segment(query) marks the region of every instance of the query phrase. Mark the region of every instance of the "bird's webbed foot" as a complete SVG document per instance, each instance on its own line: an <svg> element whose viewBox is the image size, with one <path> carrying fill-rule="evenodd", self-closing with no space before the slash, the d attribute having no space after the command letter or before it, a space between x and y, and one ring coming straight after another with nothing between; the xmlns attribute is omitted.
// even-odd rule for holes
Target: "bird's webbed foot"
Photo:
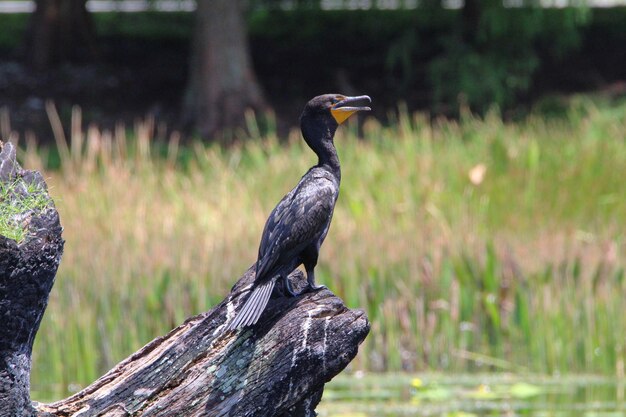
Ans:
<svg viewBox="0 0 626 417"><path fill-rule="evenodd" d="M308 286L303 292L303 293L310 292L315 292L323 289L327 289L328 287L324 285L311 285L310 282Z"/></svg>
<svg viewBox="0 0 626 417"><path fill-rule="evenodd" d="M314 272L313 270L309 270L308 272L307 270L307 278L308 286L300 293L302 294L310 292L315 292L323 289L327 289L328 288L324 285L316 285L315 282Z"/></svg>
<svg viewBox="0 0 626 417"><path fill-rule="evenodd" d="M282 275L283 283L283 290L285 294L290 296L293 297L300 295L294 291L288 278L288 275L284 275L283 277Z"/></svg>

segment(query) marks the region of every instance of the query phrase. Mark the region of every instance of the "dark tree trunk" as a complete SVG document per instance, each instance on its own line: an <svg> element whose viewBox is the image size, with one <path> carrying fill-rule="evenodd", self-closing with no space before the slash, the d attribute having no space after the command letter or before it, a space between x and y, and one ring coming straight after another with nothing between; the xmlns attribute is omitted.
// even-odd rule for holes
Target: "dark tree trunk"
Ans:
<svg viewBox="0 0 626 417"><path fill-rule="evenodd" d="M296 297L285 297L275 294L256 326L236 332L224 332L227 323L241 306L254 279L254 268L250 268L236 284L226 299L210 311L191 318L165 336L155 339L84 390L64 400L51 404L30 403L29 380L32 344L47 302L63 247L58 216L51 201L39 215L21 219L28 225L30 233L22 244L0 236L0 346L0 416L82 416L250 416L261 417L314 416L325 384L347 366L369 332L369 323L363 311L348 310L340 299L326 289ZM15 161L15 149L7 143L0 151L0 184L14 183L16 178L45 187L41 174L22 170ZM300 290L307 284L303 274L297 271L292 274L293 285Z"/></svg>
<svg viewBox="0 0 626 417"><path fill-rule="evenodd" d="M31 15L25 40L26 60L31 66L38 70L44 70L57 63L65 61L88 60L95 58L97 51L92 22L89 14L86 9L86 0L36 0L36 11Z"/></svg>
<svg viewBox="0 0 626 417"><path fill-rule="evenodd" d="M461 14L462 22L462 38L465 43L469 45L475 45L480 26L483 5L481 0L466 0Z"/></svg>
<svg viewBox="0 0 626 417"><path fill-rule="evenodd" d="M214 139L217 134L232 136L240 128L245 125L245 113L246 109L262 110L266 107L262 92L252 68L242 8L240 0L212 0L197 2L196 20L189 77L184 106L185 110L184 119L190 125L205 139Z"/></svg>

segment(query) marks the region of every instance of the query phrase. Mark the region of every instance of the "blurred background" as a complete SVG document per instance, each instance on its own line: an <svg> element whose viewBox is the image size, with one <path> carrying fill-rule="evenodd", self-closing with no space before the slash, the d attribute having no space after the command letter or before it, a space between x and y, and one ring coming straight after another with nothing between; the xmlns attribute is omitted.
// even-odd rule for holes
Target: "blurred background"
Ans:
<svg viewBox="0 0 626 417"><path fill-rule="evenodd" d="M320 256L318 278L353 308L366 309L373 328L349 369L328 385L319 412L321 416L620 416L624 414L626 339L626 234L626 3L622 0L206 0L58 0L0 1L0 138L17 142L24 167L43 171L65 227L66 250L35 345L32 386L35 401L57 400L84 387L147 342L219 302L255 259L263 224L274 205L316 160L299 136L298 117L307 100L326 92L372 96L372 113L343 125L335 140L342 163L342 188L332 227Z"/></svg>

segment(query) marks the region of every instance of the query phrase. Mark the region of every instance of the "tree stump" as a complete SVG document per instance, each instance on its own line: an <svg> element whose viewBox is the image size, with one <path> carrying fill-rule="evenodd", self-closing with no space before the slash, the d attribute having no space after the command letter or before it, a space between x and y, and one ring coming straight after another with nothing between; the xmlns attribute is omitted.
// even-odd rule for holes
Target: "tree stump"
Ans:
<svg viewBox="0 0 626 417"><path fill-rule="evenodd" d="M230 416L314 416L325 384L347 366L369 332L369 323L364 311L347 309L340 299L326 289L296 297L282 297L277 289L257 325L237 331L224 332L227 323L246 299L247 290L254 278L254 267L250 268L237 282L230 293L220 304L209 311L189 319L168 334L149 343L85 389L66 399L50 404L31 403L28 392L32 344L48 299L63 248L58 214L50 201L50 208L29 220L29 235L22 245L0 236L0 315L6 324L0 332L0 416ZM43 184L41 175L22 170L15 161L15 150L7 143L0 154L0 182L10 181L17 176L35 178ZM303 288L306 281L299 270L290 275L295 288Z"/></svg>
<svg viewBox="0 0 626 417"><path fill-rule="evenodd" d="M25 238L20 243L0 235L0 328L0 416L28 416L33 414L29 393L30 387L30 370L32 346L48 301L48 296L53 284L63 249L62 230L57 212L47 193L43 177L37 172L23 170L16 161L16 152L14 146L9 143L3 145L0 141L0 185L3 191L0 195L0 203L15 206L29 198L32 193L38 193L47 199L40 210L16 210L12 216L4 215L2 221L24 229L26 233Z"/></svg>

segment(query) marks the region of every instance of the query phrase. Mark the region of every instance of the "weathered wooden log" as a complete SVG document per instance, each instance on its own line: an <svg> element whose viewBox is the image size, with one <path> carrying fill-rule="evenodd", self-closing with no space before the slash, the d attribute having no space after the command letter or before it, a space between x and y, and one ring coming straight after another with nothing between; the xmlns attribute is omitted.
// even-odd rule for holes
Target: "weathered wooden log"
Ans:
<svg viewBox="0 0 626 417"><path fill-rule="evenodd" d="M342 370L356 354L358 345L368 333L369 325L364 312L348 310L340 300L327 290L292 298L277 296L272 300L256 326L237 332L222 333L223 328L244 299L244 288L252 283L254 273L251 268L239 281L229 296L220 304L209 312L193 317L164 337L156 339L127 359L90 386L73 396L57 403L37 406L40 415L71 416L211 416L314 416L314 409L320 400L324 384ZM296 281L304 281L302 274L298 272L292 276Z"/></svg>
<svg viewBox="0 0 626 417"><path fill-rule="evenodd" d="M326 289L296 297L283 297L277 288L257 325L235 332L224 332L225 326L245 300L248 288L254 279L254 271L251 267L236 284L226 299L210 311L191 318L165 336L155 339L82 391L64 400L49 404L30 403L28 388L32 342L44 309L62 249L61 230L54 210L55 222L30 221L42 234L37 236L39 247L32 243L31 260L28 268L17 268L14 261L6 262L18 246L4 238L2 245L9 247L7 255L0 251L0 315L12 316L13 304L18 302L30 312L37 312L36 321L10 321L0 334L1 351L16 352L2 357L18 358L0 365L0 404L7 400L10 405L0 409L0 416L38 415L47 416L315 416L314 410L321 398L324 384L344 369L356 354L359 345L369 333L369 323L363 311L347 309L340 299ZM295 271L291 277L295 288L302 288L306 282L301 272ZM20 299L25 289L37 287L37 296ZM20 282L10 282L10 275L21 270ZM3 374L10 368L5 380L23 382L4 385ZM15 162L14 152L11 158L16 172L23 172Z"/></svg>

